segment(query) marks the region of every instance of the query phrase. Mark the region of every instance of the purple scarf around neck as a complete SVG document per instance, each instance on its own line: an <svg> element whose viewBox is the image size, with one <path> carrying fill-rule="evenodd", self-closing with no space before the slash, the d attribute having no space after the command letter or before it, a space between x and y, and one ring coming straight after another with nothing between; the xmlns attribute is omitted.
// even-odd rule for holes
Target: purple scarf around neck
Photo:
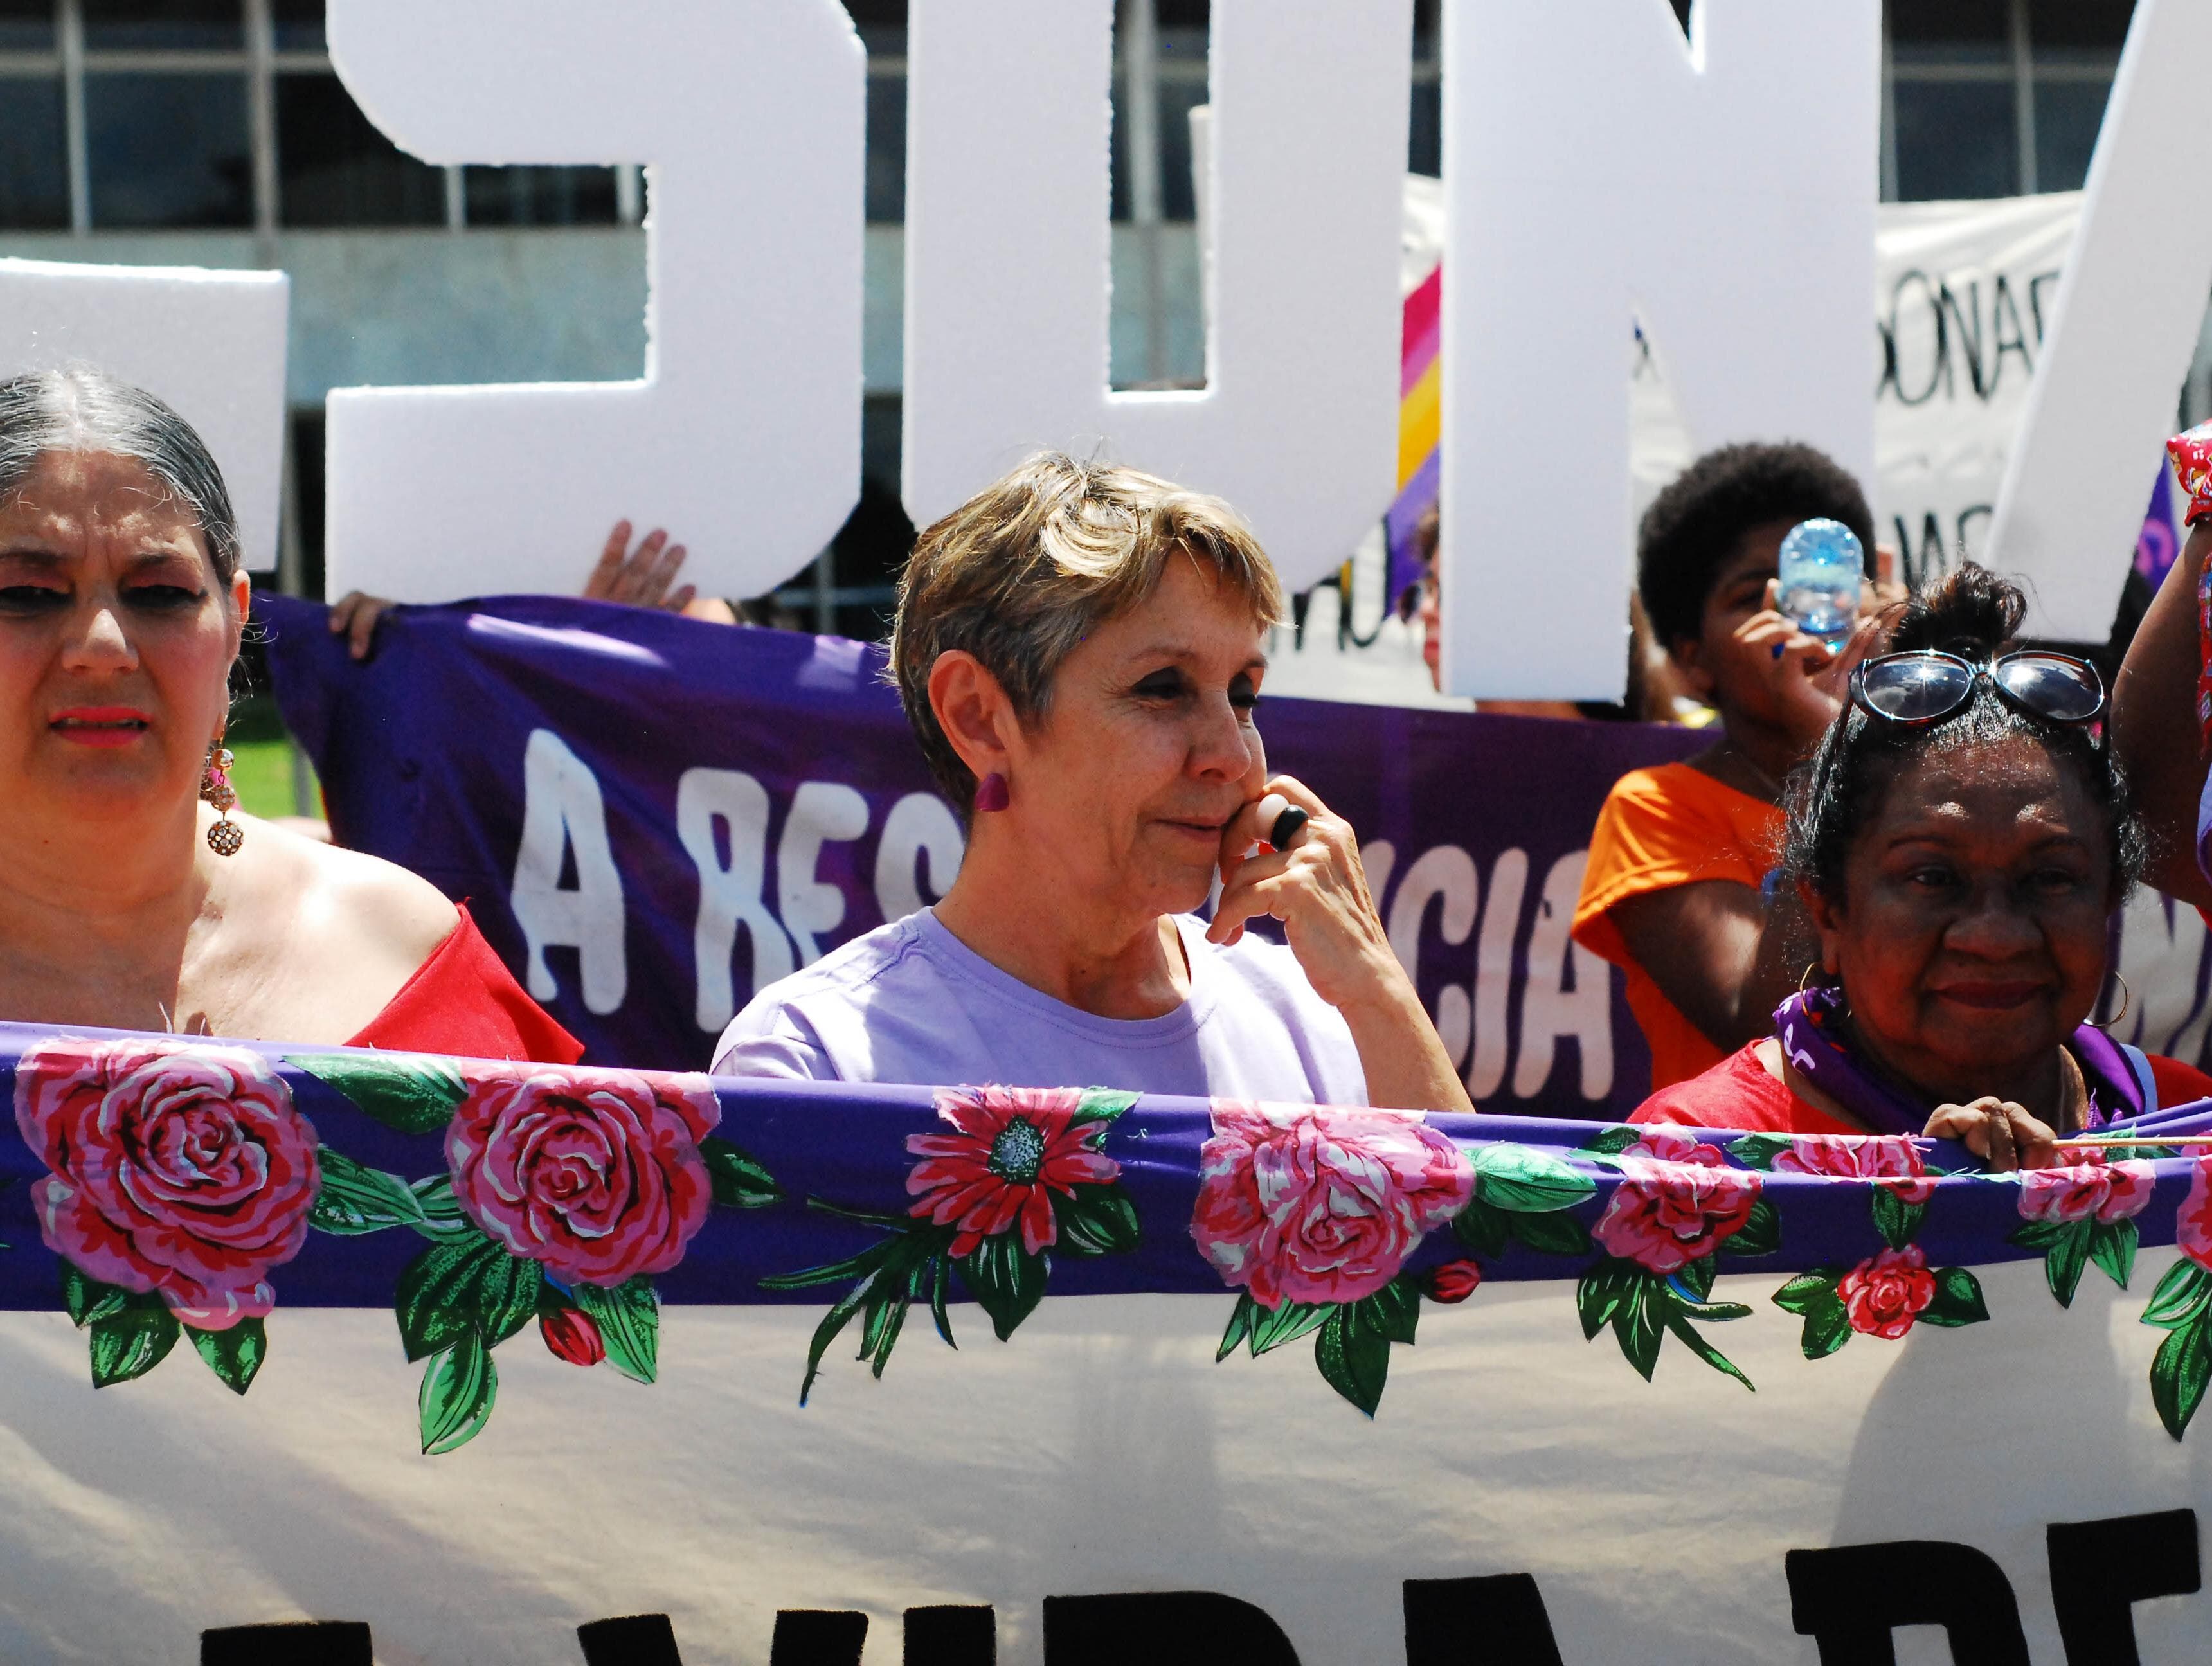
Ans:
<svg viewBox="0 0 2212 1666"><path fill-rule="evenodd" d="M1786 1059L1806 1079L1856 1120L1877 1133L1919 1134L1931 1111L1874 1073L1853 1055L1841 1018L1844 1010L1840 990L1814 988L1792 995L1775 1011L1776 1033ZM2141 1115L2147 1107L2135 1072L2119 1047L2096 1027L2085 1024L2075 1031L2070 1044L2089 1093L2084 1127L2094 1129L2117 1119Z"/></svg>

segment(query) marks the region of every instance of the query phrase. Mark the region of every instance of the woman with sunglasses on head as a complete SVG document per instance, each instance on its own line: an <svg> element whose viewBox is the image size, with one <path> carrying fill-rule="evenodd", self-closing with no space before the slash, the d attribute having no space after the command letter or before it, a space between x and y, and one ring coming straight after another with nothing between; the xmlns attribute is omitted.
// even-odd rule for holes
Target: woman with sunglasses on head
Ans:
<svg viewBox="0 0 2212 1666"><path fill-rule="evenodd" d="M2094 666L2064 655L2012 650L2026 605L2017 587L1971 565L1913 599L1893 629L1888 653L1865 661L1811 763L1792 778L1784 869L1816 927L1820 950L1801 989L1776 1011L1775 1032L1640 1106L1634 1121L1790 1133L1921 1134L1959 1138L1999 1169L2046 1166L2060 1134L2212 1094L2212 1077L2116 1043L2087 1022L2107 973L2107 921L2142 870L2143 837L2121 771L2104 739L2105 692Z"/></svg>

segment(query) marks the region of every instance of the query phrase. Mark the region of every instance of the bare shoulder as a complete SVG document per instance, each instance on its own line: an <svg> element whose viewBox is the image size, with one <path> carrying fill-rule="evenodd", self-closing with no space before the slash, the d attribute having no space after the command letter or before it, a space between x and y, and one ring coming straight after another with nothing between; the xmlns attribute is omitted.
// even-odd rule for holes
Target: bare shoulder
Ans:
<svg viewBox="0 0 2212 1666"><path fill-rule="evenodd" d="M326 844L266 824L252 824L248 839L261 848L260 882L301 932L338 952L411 970L431 955L454 931L459 917L455 905L421 877L382 859Z"/></svg>

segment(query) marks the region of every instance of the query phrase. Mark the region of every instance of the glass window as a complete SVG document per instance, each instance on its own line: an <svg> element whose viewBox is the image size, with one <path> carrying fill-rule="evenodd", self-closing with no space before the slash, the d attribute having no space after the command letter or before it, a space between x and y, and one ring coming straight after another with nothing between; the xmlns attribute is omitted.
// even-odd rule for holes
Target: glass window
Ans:
<svg viewBox="0 0 2212 1666"><path fill-rule="evenodd" d="M56 10L52 0L0 0L0 50L13 52L51 52L56 49L54 19Z"/></svg>
<svg viewBox="0 0 2212 1666"><path fill-rule="evenodd" d="M289 73L277 76L275 85L280 211L283 224L298 227L442 224L446 219L444 173L399 151L359 110L334 74Z"/></svg>
<svg viewBox="0 0 2212 1666"><path fill-rule="evenodd" d="M63 94L59 79L0 79L0 100L4 100L6 115L0 122L0 228L9 229L57 229L70 226L70 212Z"/></svg>
<svg viewBox="0 0 2212 1666"><path fill-rule="evenodd" d="M271 10L275 44L278 50L320 51L327 49L323 0L272 0Z"/></svg>
<svg viewBox="0 0 2212 1666"><path fill-rule="evenodd" d="M1893 58L1898 64L1997 61L2008 54L2010 40L2009 0L1891 0L1885 9Z"/></svg>
<svg viewBox="0 0 2212 1666"><path fill-rule="evenodd" d="M100 73L84 76L92 223L98 228L241 227L252 223L252 173L245 80L240 74L172 74Z"/></svg>
<svg viewBox="0 0 2212 1666"><path fill-rule="evenodd" d="M1195 217L1194 161L1189 118L1192 108L1206 104L1209 88L1204 78L1163 78L1159 96L1160 145L1162 155L1162 212L1165 221L1192 222Z"/></svg>
<svg viewBox="0 0 2212 1666"><path fill-rule="evenodd" d="M1412 87L1409 118L1408 171L1433 177L1441 176L1441 88L1438 81L1418 82Z"/></svg>
<svg viewBox="0 0 2212 1666"><path fill-rule="evenodd" d="M88 50L166 48L240 50L244 45L241 0L81 0L86 45Z"/></svg>
<svg viewBox="0 0 2212 1666"><path fill-rule="evenodd" d="M2133 10L2133 0L2029 0L2029 37L2039 57L2045 48L2102 49L2115 54L2123 43Z"/></svg>
<svg viewBox="0 0 2212 1666"><path fill-rule="evenodd" d="M464 170L466 222L471 225L509 226L612 224L617 222L615 174L611 167L523 165L505 167L471 166Z"/></svg>
<svg viewBox="0 0 2212 1666"><path fill-rule="evenodd" d="M904 75L870 74L866 83L866 218L874 223L898 223L903 221L906 154L907 83Z"/></svg>
<svg viewBox="0 0 2212 1666"><path fill-rule="evenodd" d="M2083 185L2107 100L2110 82L2072 78L2037 77L2035 88L2035 143L2039 189L2045 192L2072 190Z"/></svg>
<svg viewBox="0 0 2212 1666"><path fill-rule="evenodd" d="M2001 197L2017 193L2019 148L2014 121L2014 90L2009 80L1911 80L1899 76L1894 82L1895 141L1899 194L1905 200Z"/></svg>

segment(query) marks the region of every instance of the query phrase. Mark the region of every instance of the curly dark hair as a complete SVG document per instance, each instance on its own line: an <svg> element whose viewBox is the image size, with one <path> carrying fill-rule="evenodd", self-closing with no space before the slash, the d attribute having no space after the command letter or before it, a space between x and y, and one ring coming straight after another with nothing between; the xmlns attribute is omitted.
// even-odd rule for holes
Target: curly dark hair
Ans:
<svg viewBox="0 0 2212 1666"><path fill-rule="evenodd" d="M2010 705L1984 679L1961 709L1938 722L1916 727L1876 721L1849 704L1828 728L1811 762L1791 775L1787 800L1788 830L1782 866L1786 878L1836 904L1844 901L1845 868L1855 841L1880 812L1884 795L1905 763L1931 753L2027 736L2075 774L2100 813L2111 841L2113 905L2121 903L2142 875L2146 854L2144 829L2122 769L2108 742L2091 727L2040 720ZM1983 664L2014 647L2026 611L2026 599L2017 585L1970 562L1911 599L1891 630L1887 652L1936 648Z"/></svg>
<svg viewBox="0 0 2212 1666"><path fill-rule="evenodd" d="M1642 519L1638 533L1637 588L1658 641L1664 648L1699 634L1704 607L1723 568L1735 558L1745 535L1760 526L1827 517L1848 525L1870 552L1875 540L1873 515L1857 480L1825 453L1808 444L1786 442L1734 444L1709 452L1693 462L1654 500Z"/></svg>

